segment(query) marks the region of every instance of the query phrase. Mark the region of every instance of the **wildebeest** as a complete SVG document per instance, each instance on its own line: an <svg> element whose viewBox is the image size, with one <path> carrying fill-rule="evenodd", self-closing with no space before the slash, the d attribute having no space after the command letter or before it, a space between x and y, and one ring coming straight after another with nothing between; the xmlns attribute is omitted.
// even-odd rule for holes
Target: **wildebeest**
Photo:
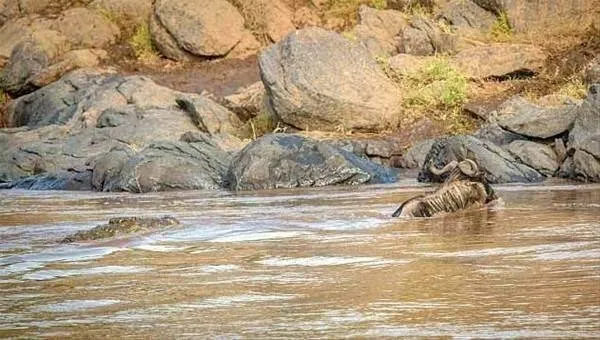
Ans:
<svg viewBox="0 0 600 340"><path fill-rule="evenodd" d="M450 171L449 176L441 186L432 193L425 195L420 195L406 201L393 213L392 217L430 217L442 213L449 213L470 208L481 207L488 203L498 199L498 198L491 186L486 181L482 172L480 172L476 163L468 158L460 162L452 161L443 168L438 170L432 164L429 169L434 175L440 176Z"/></svg>

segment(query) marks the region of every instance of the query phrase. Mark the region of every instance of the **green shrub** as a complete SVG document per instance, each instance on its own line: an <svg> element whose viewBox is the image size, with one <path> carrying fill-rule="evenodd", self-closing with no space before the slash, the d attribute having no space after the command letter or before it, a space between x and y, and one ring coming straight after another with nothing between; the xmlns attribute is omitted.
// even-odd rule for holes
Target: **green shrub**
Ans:
<svg viewBox="0 0 600 340"><path fill-rule="evenodd" d="M504 11L498 15L496 22L493 25L491 29L491 35L494 40L502 42L508 41L512 39L514 34L513 30L510 24L509 19L506 13Z"/></svg>
<svg viewBox="0 0 600 340"><path fill-rule="evenodd" d="M246 139L255 139L266 134L274 131L278 127L272 115L268 113L263 111L253 118L247 121L242 128L240 133L240 137Z"/></svg>
<svg viewBox="0 0 600 340"><path fill-rule="evenodd" d="M394 78L399 85L404 95L404 115L398 120L400 125L407 125L421 118L426 117L441 123L449 133L464 133L472 128L473 122L469 117L463 114L462 107L468 96L468 84L466 76L450 65L445 57L436 57L421 68L404 76Z"/></svg>
<svg viewBox="0 0 600 340"><path fill-rule="evenodd" d="M154 60L158 58L158 53L153 43L150 31L148 22L145 22L138 25L133 34L129 39L129 44L133 50L136 56L139 60L146 61L150 61Z"/></svg>

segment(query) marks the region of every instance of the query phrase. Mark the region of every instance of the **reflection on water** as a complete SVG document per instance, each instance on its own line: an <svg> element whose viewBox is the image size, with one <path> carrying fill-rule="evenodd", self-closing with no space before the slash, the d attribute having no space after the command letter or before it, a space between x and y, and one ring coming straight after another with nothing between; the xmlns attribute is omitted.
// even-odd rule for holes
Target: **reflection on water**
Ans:
<svg viewBox="0 0 600 340"><path fill-rule="evenodd" d="M530 337L556 337L561 338L600 337L600 185L505 186L497 188L507 205L497 210L477 210L424 220L402 220L389 217L400 202L428 188L412 185L387 186L345 187L234 194L223 192L190 192L142 195L48 192L0 191L0 313L0 337L122 337L126 335L142 337L308 338L434 336L493 338ZM183 221L183 226L155 233L93 243L61 244L57 241L74 232L91 228L119 215L158 216L169 214Z"/></svg>

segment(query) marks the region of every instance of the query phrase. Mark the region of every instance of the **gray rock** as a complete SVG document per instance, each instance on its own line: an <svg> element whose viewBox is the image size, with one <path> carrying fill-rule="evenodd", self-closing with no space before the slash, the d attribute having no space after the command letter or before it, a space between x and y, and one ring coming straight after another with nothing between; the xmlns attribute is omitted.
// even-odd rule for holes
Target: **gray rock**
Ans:
<svg viewBox="0 0 600 340"><path fill-rule="evenodd" d="M322 142L318 142L298 135L272 134L261 137L244 148L234 159L228 172L227 179L231 190L239 190L304 187L314 187L343 184L353 185L367 183L388 183L396 181L396 174L393 170L383 167Z"/></svg>
<svg viewBox="0 0 600 340"><path fill-rule="evenodd" d="M600 84L590 86L585 102L574 112L575 117L572 128L569 134L568 149L578 149L587 140L600 135Z"/></svg>
<svg viewBox="0 0 600 340"><path fill-rule="evenodd" d="M404 167L412 169L418 168L422 168L425 163L426 158L431 148L435 141L434 139L428 139L419 142L414 145L408 150L404 156Z"/></svg>
<svg viewBox="0 0 600 340"><path fill-rule="evenodd" d="M85 8L71 8L61 13L61 16L52 23L51 28L63 34L73 46L80 48L104 48L116 42L120 34L120 31L117 25L111 22L103 15L98 11Z"/></svg>
<svg viewBox="0 0 600 340"><path fill-rule="evenodd" d="M237 115L242 121L246 121L254 117L265 109L265 89L262 82L258 82L243 88L239 89L234 93L223 98L222 104Z"/></svg>
<svg viewBox="0 0 600 340"><path fill-rule="evenodd" d="M297 31L263 52L259 59L261 76L269 97L269 104L282 121L299 129L334 131L341 129L369 131L380 130L389 125L400 112L402 99L398 89L387 77L363 47L335 33L318 28L310 28Z"/></svg>
<svg viewBox="0 0 600 340"><path fill-rule="evenodd" d="M533 74L539 72L544 65L547 55L539 48L531 45L521 44L515 44L493 43L493 44L471 47L460 51L453 59L453 64L471 78L478 79L482 79L494 77L506 77L516 74Z"/></svg>
<svg viewBox="0 0 600 340"><path fill-rule="evenodd" d="M555 152L550 146L529 141L520 140L510 143L505 149L514 156L520 162L531 167L547 177L550 177L554 175L560 166Z"/></svg>
<svg viewBox="0 0 600 340"><path fill-rule="evenodd" d="M428 55L450 53L456 52L456 36L442 31L434 22L427 18L423 17L415 17L409 26L402 33L400 41L399 52L414 55Z"/></svg>
<svg viewBox="0 0 600 340"><path fill-rule="evenodd" d="M48 30L39 30L41 31L32 32L30 37L21 40L13 49L9 61L0 74L0 88L14 97L20 96L33 91L40 87L31 80L40 75L62 52L68 48L68 44L65 37L56 31Z"/></svg>
<svg viewBox="0 0 600 340"><path fill-rule="evenodd" d="M244 20L236 8L224 0L204 0L200 1L186 0L157 0L154 5L154 13L157 20L174 40L168 42L168 46L161 46L165 41L155 38L161 50L167 49L172 50L174 41L179 49L196 56L212 57L225 55L230 51L241 41L244 30ZM176 55L166 55L171 58Z"/></svg>
<svg viewBox="0 0 600 340"><path fill-rule="evenodd" d="M15 47L8 63L5 67L0 75L0 89L14 97L17 97L33 91L34 89L28 87L26 84L28 78L40 72L50 64L51 58L41 46L30 41L24 41Z"/></svg>
<svg viewBox="0 0 600 340"><path fill-rule="evenodd" d="M434 175L429 170L430 165L434 165L438 169L455 160L459 161L467 158L475 161L479 166L480 170L484 172L486 180L491 183L532 182L538 182L543 180L543 176L538 172L527 165L521 164L512 156L501 148L489 142L480 140L471 136L455 136L436 140L432 146L426 158L425 163L418 176L418 181L427 182L440 181L444 179Z"/></svg>
<svg viewBox="0 0 600 340"><path fill-rule="evenodd" d="M237 119L234 114L209 99L196 94L181 93L156 85L147 78L136 76L125 77L111 74L81 70L64 77L59 81L14 101L9 109L11 124L29 128L15 133L0 133L0 182L35 188L70 189L76 188L69 176L74 173L90 173L86 186L78 184L77 188L101 190L168 190L172 188L215 188L220 186L222 174L215 175L208 170L219 168L223 174L231 152L242 148L242 142L228 133L234 130L230 122ZM176 100L188 101L196 112L197 118L205 121L209 131L204 141L188 139L189 143L179 142L180 135L199 131L189 114L177 108ZM140 175L140 186L133 185L132 174ZM37 175L19 185L18 180Z"/></svg>
<svg viewBox="0 0 600 340"><path fill-rule="evenodd" d="M588 182L600 182L600 138L597 137L586 140L581 146L581 148L577 149L573 155L573 170L571 177Z"/></svg>
<svg viewBox="0 0 600 340"><path fill-rule="evenodd" d="M89 162L92 168L92 172L91 185L93 190L100 191L109 191L110 188L117 187L120 173L127 161L135 155L135 151L126 146L124 147L118 147L114 148L108 152L100 155ZM104 190L105 187L108 190Z"/></svg>
<svg viewBox="0 0 600 340"><path fill-rule="evenodd" d="M481 29L479 30L489 31L496 21L496 16L491 12L486 10L470 0L453 0L446 4L441 10L439 17L451 25L461 28Z"/></svg>
<svg viewBox="0 0 600 340"><path fill-rule="evenodd" d="M600 182L600 83L590 86L587 98L581 106L577 109L575 122L569 134L568 149L568 154L572 154L572 167L566 170L560 172L565 176L585 181Z"/></svg>
<svg viewBox="0 0 600 340"><path fill-rule="evenodd" d="M122 164L123 153L108 156L100 163L101 167L98 178L104 177L102 191L125 191L137 193L160 191L204 189L218 189L224 187L223 179L228 167L231 158L228 154L212 145L205 143L159 142L152 144L126 161ZM106 163L114 164L115 168L107 168ZM94 168L94 178L96 178L96 168Z"/></svg>
<svg viewBox="0 0 600 340"><path fill-rule="evenodd" d="M562 134L569 130L575 119L577 110L575 106L571 105L566 105L554 107L541 107L520 99L520 102L515 102L510 107L514 110L509 114L506 108L498 121L498 125L511 132L534 138L542 138L542 139L554 137Z"/></svg>
<svg viewBox="0 0 600 340"><path fill-rule="evenodd" d="M363 5L359 8L359 19L360 23L354 27L352 33L369 51L375 57L387 56L395 54L397 50L397 45L395 37L400 34L409 24L401 12L393 10L379 10Z"/></svg>
<svg viewBox="0 0 600 340"><path fill-rule="evenodd" d="M488 141L494 144L501 146L506 145L518 140L524 140L528 137L505 130L495 123L488 123L477 130L473 135L475 137L482 140Z"/></svg>
<svg viewBox="0 0 600 340"><path fill-rule="evenodd" d="M58 190L81 191L87 191L92 190L91 181L91 172L87 170L79 171L72 170L68 171L61 170L53 173L47 173L35 175L18 180L9 184L4 188L32 190Z"/></svg>

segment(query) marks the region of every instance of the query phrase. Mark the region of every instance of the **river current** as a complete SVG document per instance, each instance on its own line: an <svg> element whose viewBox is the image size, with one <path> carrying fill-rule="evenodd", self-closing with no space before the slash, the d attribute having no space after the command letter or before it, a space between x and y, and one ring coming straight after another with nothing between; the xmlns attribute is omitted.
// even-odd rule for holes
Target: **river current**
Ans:
<svg viewBox="0 0 600 340"><path fill-rule="evenodd" d="M600 338L600 186L562 183L528 186L499 186L495 188L506 203L502 209L482 209L428 219L394 219L389 216L402 201L431 188L408 182L394 185L285 190L242 193L192 191L135 195L108 193L0 191L0 337L87 338L371 338L396 337L519 338ZM156 216L171 215L179 219L183 225L159 232L113 240L61 245L59 240L76 231L88 229L118 216Z"/></svg>

